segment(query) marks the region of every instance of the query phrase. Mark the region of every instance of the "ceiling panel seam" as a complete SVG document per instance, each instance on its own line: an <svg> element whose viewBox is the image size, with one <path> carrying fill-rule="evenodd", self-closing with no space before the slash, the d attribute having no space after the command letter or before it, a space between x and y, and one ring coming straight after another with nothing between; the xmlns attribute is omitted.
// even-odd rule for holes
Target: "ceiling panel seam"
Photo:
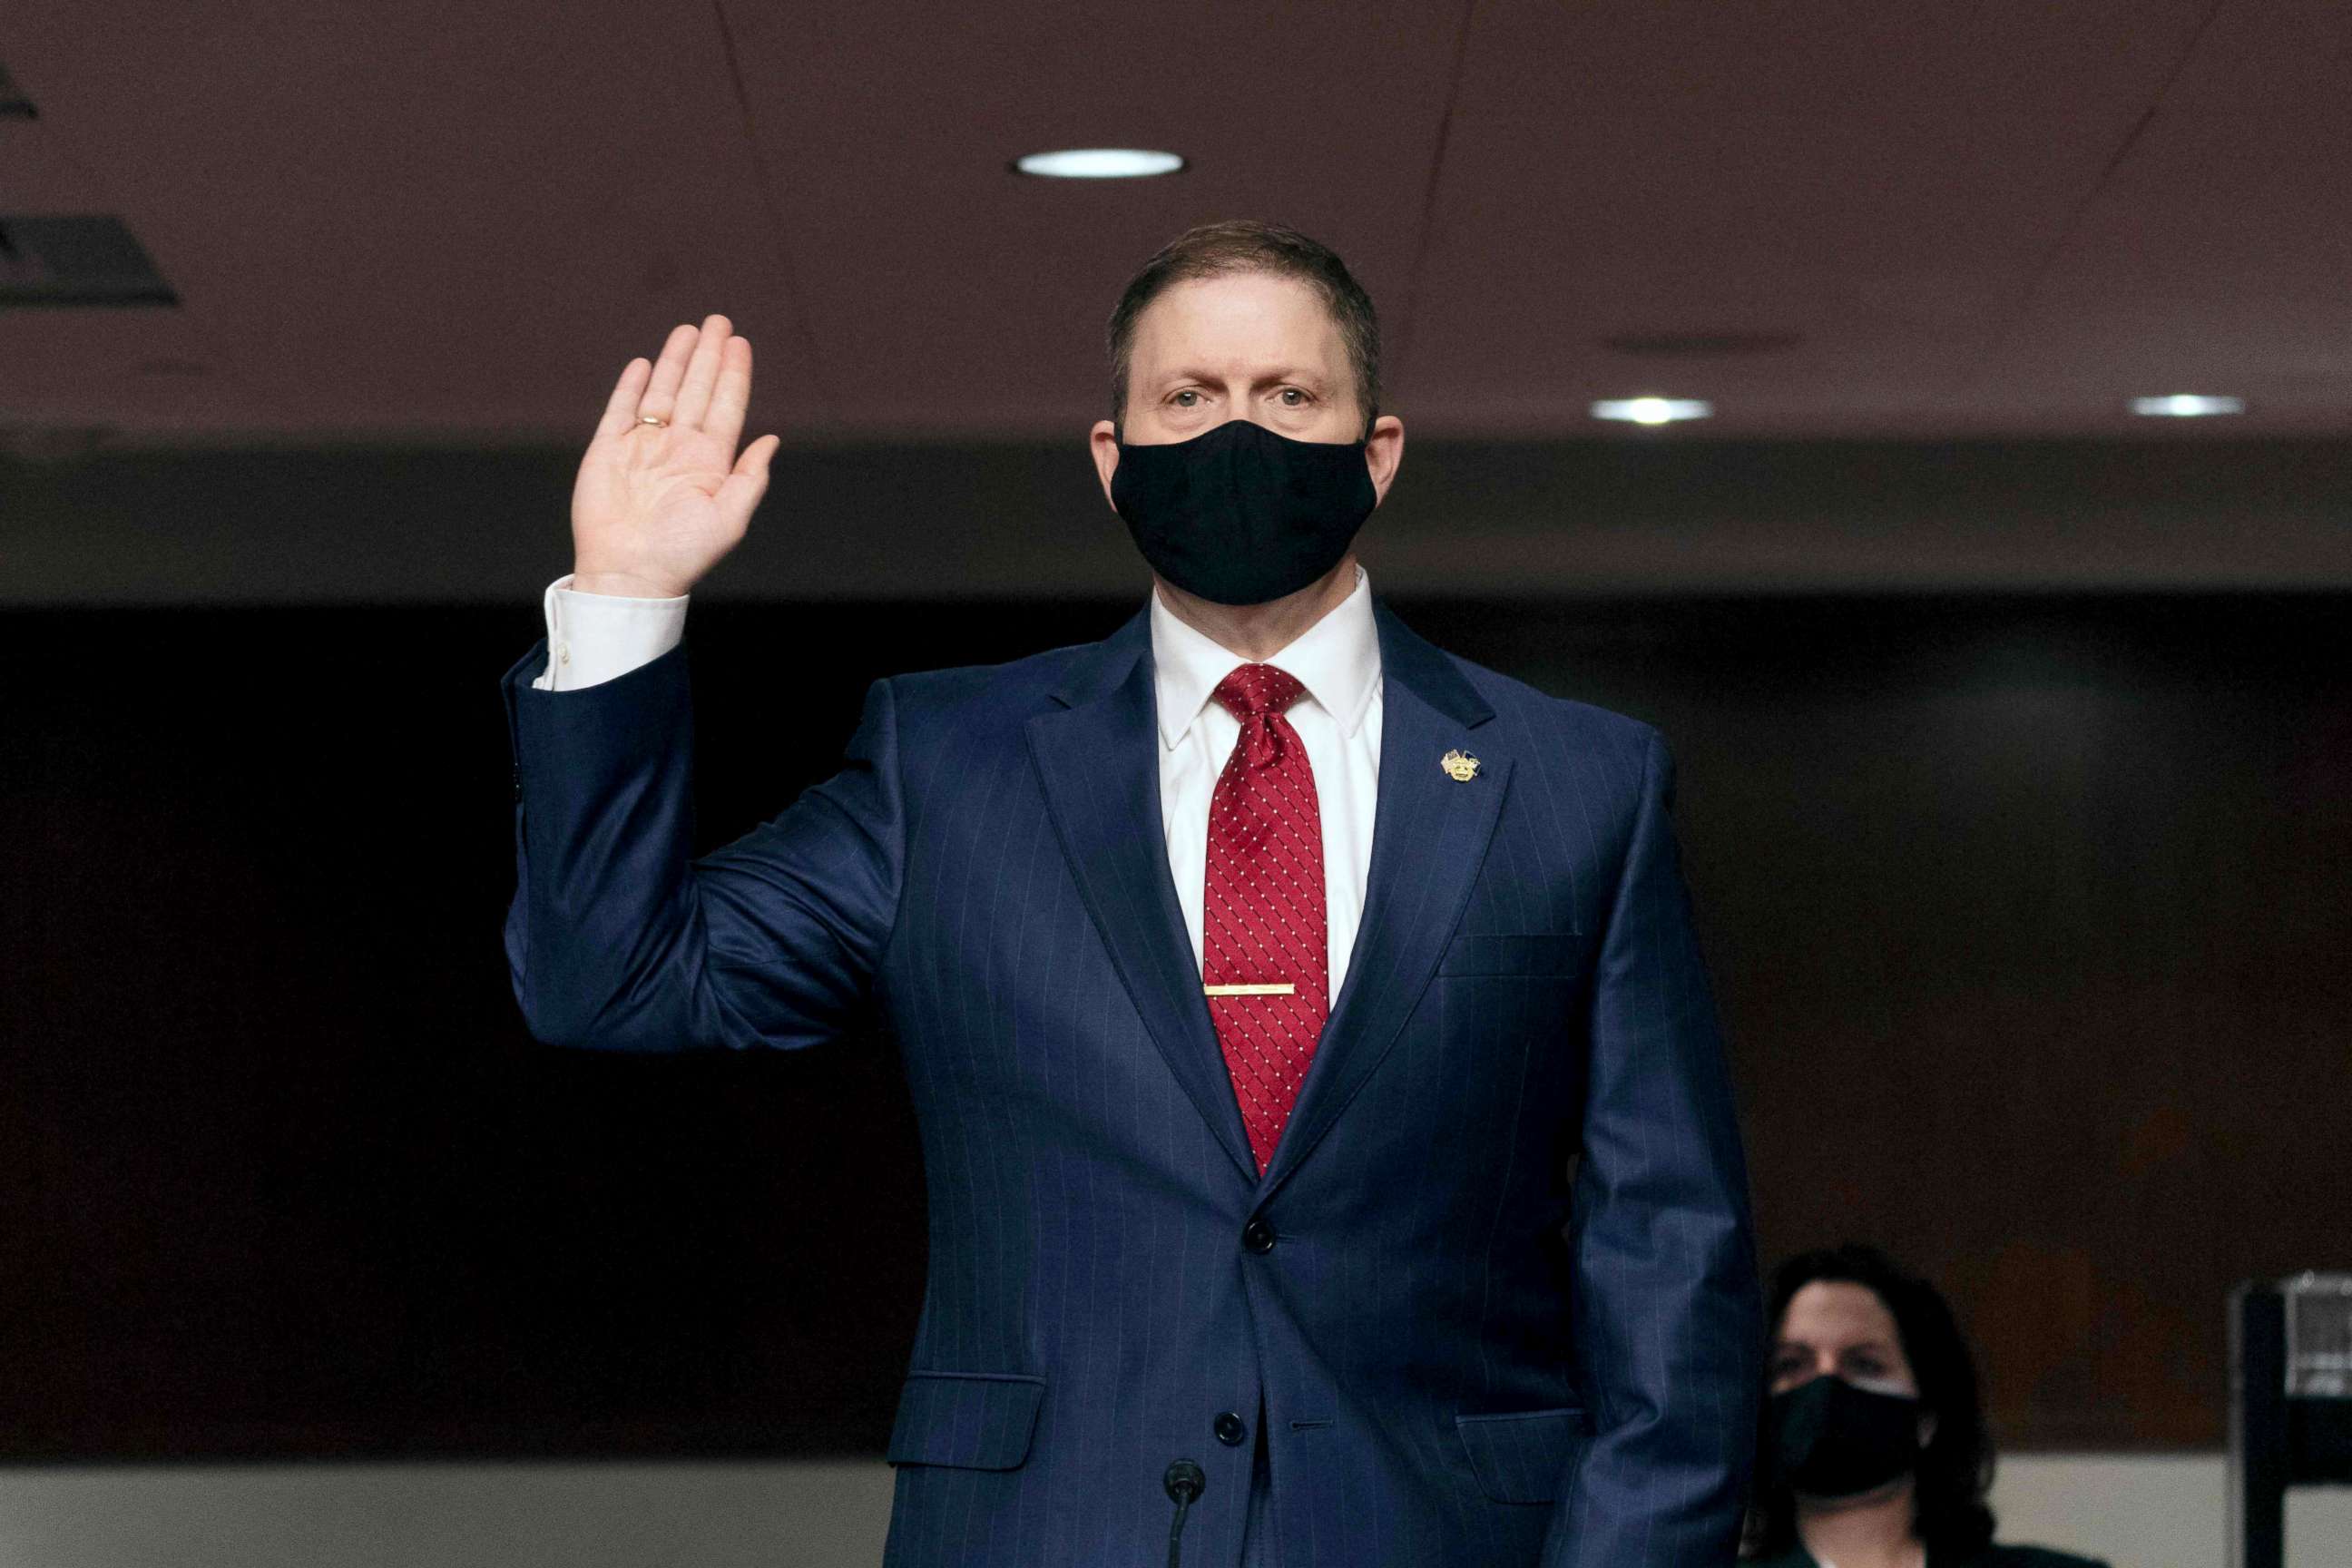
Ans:
<svg viewBox="0 0 2352 1568"><path fill-rule="evenodd" d="M710 0L731 88L740 113L746 149L758 184L761 208L771 231L770 254L783 288L785 313L793 334L799 344L809 384L806 388L824 425L838 425L838 416L830 395L831 380L821 359L815 335L806 315L787 239L788 230L778 207L774 179L762 158L735 42L722 0Z"/></svg>
<svg viewBox="0 0 2352 1568"><path fill-rule="evenodd" d="M1391 363L1409 368L1421 289L1433 237L1440 184L1465 68L1467 45L1478 0L1464 0L1452 63L1418 218L1418 229L1405 286L1405 298Z"/></svg>
<svg viewBox="0 0 2352 1568"><path fill-rule="evenodd" d="M2014 301L1990 336L1978 359L1961 379L1964 385L1974 382L1989 370L2025 320L2042 284L2074 237L2090 209L2105 190L2162 108L2165 100L2195 57L2228 0L2213 0L2140 115L2125 133L2094 181L2060 225L2055 238L2029 272Z"/></svg>

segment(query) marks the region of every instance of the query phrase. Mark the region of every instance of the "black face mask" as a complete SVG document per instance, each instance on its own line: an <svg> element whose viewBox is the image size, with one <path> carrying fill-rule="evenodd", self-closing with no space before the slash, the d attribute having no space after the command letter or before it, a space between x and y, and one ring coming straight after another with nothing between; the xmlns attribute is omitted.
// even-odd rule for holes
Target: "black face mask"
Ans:
<svg viewBox="0 0 2352 1568"><path fill-rule="evenodd" d="M1342 444L1296 441L1244 418L1234 418L1186 441L1163 445L1132 445L1120 441L1110 500L1153 571L1182 591L1221 605L1268 603L1306 587L1334 569L1379 500L1365 462L1366 440Z"/></svg>
<svg viewBox="0 0 2352 1568"><path fill-rule="evenodd" d="M1874 1490L1915 1468L1918 1457L1919 1399L1863 1390L1839 1377L1824 1374L1768 1400L1768 1459L1771 1477L1795 1492L1820 1498L1843 1498Z"/></svg>

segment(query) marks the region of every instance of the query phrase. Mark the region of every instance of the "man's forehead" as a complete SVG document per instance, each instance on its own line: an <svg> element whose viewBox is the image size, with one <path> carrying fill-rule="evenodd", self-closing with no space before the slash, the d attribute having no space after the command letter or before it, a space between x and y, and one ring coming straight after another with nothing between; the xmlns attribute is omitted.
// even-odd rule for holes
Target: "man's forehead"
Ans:
<svg viewBox="0 0 2352 1568"><path fill-rule="evenodd" d="M1270 356L1292 362L1291 368L1328 373L1345 357L1339 330L1318 293L1303 280L1253 271L1181 281L1160 293L1138 321L1136 345L1139 358L1162 370L1172 370L1179 360L1189 369L1258 367Z"/></svg>

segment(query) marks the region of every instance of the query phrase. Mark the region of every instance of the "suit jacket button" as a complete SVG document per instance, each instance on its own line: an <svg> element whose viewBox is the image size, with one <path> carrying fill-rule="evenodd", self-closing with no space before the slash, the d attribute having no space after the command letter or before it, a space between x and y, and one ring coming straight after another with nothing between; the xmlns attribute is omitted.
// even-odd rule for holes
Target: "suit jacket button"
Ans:
<svg viewBox="0 0 2352 1568"><path fill-rule="evenodd" d="M1230 1447L1236 1447L1243 1443L1246 1436L1245 1425L1236 1414L1223 1411L1215 1416L1213 1424L1214 1434L1221 1442Z"/></svg>
<svg viewBox="0 0 2352 1568"><path fill-rule="evenodd" d="M1260 1216L1250 1220L1245 1226L1242 1237L1244 1247L1252 1253L1262 1255L1271 1251L1276 1244L1276 1237L1273 1227Z"/></svg>

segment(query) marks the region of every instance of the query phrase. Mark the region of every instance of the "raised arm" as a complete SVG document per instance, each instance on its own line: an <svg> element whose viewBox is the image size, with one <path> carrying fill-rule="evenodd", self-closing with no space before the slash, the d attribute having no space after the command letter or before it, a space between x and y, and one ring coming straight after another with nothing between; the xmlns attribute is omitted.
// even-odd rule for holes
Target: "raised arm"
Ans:
<svg viewBox="0 0 2352 1568"><path fill-rule="evenodd" d="M691 860L693 717L683 644L574 690L548 679L549 642L542 637L502 680L514 760L517 885L504 931L513 990L534 1036L551 1043L630 1050L809 1046L835 1033L863 1000L895 912L904 842L894 704L887 681L873 687L842 771L757 829L715 853ZM740 540L766 486L772 436L735 455L750 386L750 346L718 315L676 331L656 367L635 359L624 370L581 468L573 497L574 592L677 600Z"/></svg>

